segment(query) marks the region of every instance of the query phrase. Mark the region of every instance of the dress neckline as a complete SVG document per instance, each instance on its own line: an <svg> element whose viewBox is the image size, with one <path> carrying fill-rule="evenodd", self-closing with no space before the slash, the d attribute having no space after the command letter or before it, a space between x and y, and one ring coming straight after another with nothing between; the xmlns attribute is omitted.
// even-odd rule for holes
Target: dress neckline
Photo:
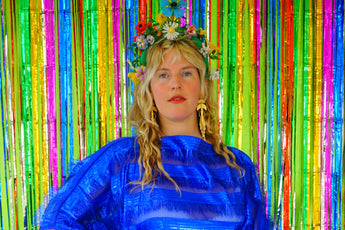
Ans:
<svg viewBox="0 0 345 230"><path fill-rule="evenodd" d="M183 135L175 135L173 136L165 136L161 137L161 140L162 148L171 148L189 150L196 151L200 150L204 152L205 151L212 149L213 145L205 141L201 138L193 136Z"/></svg>

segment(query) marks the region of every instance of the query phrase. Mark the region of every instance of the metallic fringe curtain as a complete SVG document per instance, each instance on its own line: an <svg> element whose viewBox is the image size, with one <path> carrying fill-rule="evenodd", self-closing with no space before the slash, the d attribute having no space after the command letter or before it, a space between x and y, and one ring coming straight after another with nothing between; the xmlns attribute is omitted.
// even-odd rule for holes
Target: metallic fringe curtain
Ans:
<svg viewBox="0 0 345 230"><path fill-rule="evenodd" d="M241 149L249 155L256 164L266 203L266 211L275 229L345 229L345 202L344 139L344 0L223 0L211 1L187 0L185 21L207 29L208 40L218 45L222 54L221 60L210 64L221 67L221 77L214 92L219 102L219 126L226 143ZM125 76L129 69L125 61L131 57L126 47L134 40L136 23L140 20L148 20L155 17L160 10L158 0L87 0L1 0L0 61L0 99L1 105L0 148L1 229L38 229L39 217L52 194L65 182L74 163L88 156L110 141L120 137L135 134L126 119L133 99L133 83Z"/></svg>

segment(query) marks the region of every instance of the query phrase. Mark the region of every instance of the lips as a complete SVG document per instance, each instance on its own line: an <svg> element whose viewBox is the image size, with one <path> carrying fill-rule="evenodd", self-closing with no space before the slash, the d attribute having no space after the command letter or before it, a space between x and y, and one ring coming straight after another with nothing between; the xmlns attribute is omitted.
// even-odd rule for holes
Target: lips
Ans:
<svg viewBox="0 0 345 230"><path fill-rule="evenodd" d="M172 97L167 101L175 103L180 103L186 100L186 98L184 98L184 97L180 95L177 95Z"/></svg>

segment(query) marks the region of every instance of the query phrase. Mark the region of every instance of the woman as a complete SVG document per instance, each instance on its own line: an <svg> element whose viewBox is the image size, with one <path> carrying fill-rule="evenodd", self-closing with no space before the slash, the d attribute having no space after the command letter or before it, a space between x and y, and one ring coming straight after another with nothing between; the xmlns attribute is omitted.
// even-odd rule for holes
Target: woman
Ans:
<svg viewBox="0 0 345 230"><path fill-rule="evenodd" d="M137 136L119 139L110 143L88 158L78 164L68 182L60 189L47 208L42 221L41 229L255 229L268 229L265 220L260 189L253 164L245 154L234 148L227 148L223 143L217 129L216 106L213 100L212 82L209 78L207 63L200 50L200 43L184 35L174 39L163 37L147 47L142 54L145 60L140 62L146 64L146 72L137 88L134 103L130 114L131 121L137 128Z"/></svg>

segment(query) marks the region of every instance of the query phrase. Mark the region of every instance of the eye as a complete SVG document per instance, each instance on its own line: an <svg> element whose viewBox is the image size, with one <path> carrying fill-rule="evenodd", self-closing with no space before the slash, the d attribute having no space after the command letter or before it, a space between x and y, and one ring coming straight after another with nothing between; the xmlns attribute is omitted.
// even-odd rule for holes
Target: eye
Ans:
<svg viewBox="0 0 345 230"><path fill-rule="evenodd" d="M160 78L167 78L168 76L168 74L166 73L162 73L157 76Z"/></svg>
<svg viewBox="0 0 345 230"><path fill-rule="evenodd" d="M183 72L183 76L187 77L192 75L192 73L187 71L185 72Z"/></svg>

